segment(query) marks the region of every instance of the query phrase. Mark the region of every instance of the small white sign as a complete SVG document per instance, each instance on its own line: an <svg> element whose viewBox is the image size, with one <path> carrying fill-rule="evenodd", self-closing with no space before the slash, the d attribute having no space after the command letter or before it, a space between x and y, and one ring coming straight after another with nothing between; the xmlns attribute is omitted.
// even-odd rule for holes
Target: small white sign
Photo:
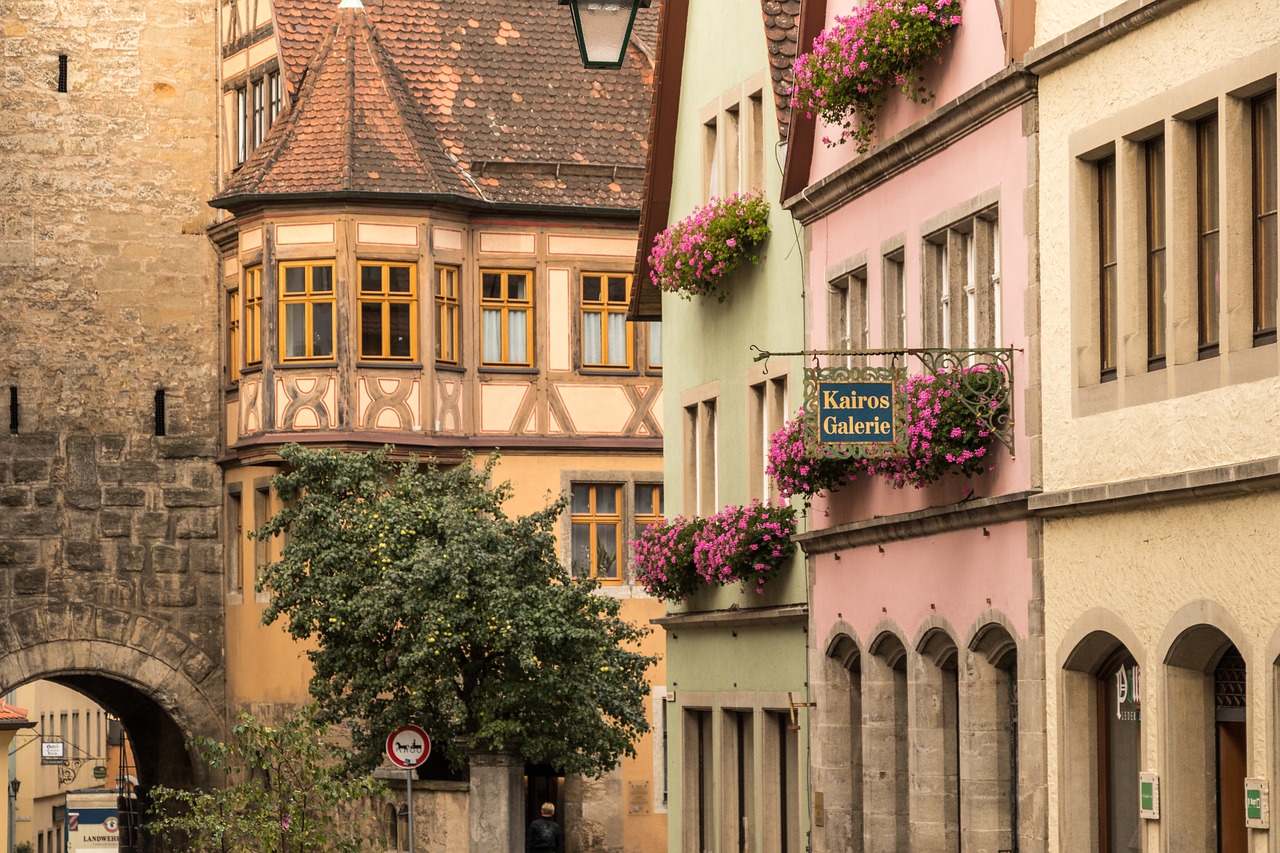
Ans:
<svg viewBox="0 0 1280 853"><path fill-rule="evenodd" d="M47 759L63 759L65 756L65 744L61 741L42 741L41 746L41 757Z"/></svg>

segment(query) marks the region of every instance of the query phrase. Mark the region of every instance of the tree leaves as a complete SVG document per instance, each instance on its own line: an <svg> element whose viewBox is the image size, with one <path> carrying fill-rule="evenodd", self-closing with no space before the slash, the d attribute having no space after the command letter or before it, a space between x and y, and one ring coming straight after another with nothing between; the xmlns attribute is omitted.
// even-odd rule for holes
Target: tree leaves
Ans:
<svg viewBox="0 0 1280 853"><path fill-rule="evenodd" d="M273 593L263 621L281 620L294 638L314 640L312 691L322 719L349 723L361 766L373 766L380 760L386 734L406 722L421 724L457 767L468 749L519 748L528 762L549 764L564 772L600 775L634 752L634 740L646 729L644 672L655 660L634 650L648 630L623 621L618 600L595 594L596 582L572 580L558 558L554 524L565 506L563 498L530 515L509 517L502 507L512 493L510 484L489 485L498 456L476 468L470 459L449 471L416 460L394 463L387 448L370 454L308 449L289 444L280 453L291 468L272 481L286 506L253 536L288 535L281 560L266 567L258 586Z"/></svg>

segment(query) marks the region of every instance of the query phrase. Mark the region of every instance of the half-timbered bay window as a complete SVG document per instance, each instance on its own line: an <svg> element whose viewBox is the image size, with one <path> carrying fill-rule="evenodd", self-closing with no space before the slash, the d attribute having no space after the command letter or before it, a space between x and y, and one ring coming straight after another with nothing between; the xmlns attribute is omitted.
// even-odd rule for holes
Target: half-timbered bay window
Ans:
<svg viewBox="0 0 1280 853"><path fill-rule="evenodd" d="M450 266L436 266L435 273L436 342L436 362L456 365L458 361L458 325L459 321L458 268Z"/></svg>
<svg viewBox="0 0 1280 853"><path fill-rule="evenodd" d="M244 308L243 319L244 341L244 364L248 366L260 364L262 359L261 339L262 295L262 268L258 266L246 268L243 275L243 289Z"/></svg>
<svg viewBox="0 0 1280 853"><path fill-rule="evenodd" d="M581 278L582 344L582 367L587 368L632 368L633 338L633 327L626 318L631 276L623 274L584 273Z"/></svg>
<svg viewBox="0 0 1280 853"><path fill-rule="evenodd" d="M411 361L416 357L417 348L416 331L417 284L415 267L411 264L359 263L359 321L360 359Z"/></svg>
<svg viewBox="0 0 1280 853"><path fill-rule="evenodd" d="M281 263L281 347L283 360L321 359L334 357L335 319L334 313L333 262L318 263Z"/></svg>
<svg viewBox="0 0 1280 853"><path fill-rule="evenodd" d="M527 271L481 270L482 360L484 365L527 367L533 364L532 339L533 324L532 273Z"/></svg>
<svg viewBox="0 0 1280 853"><path fill-rule="evenodd" d="M575 577L593 577L603 582L620 583L621 577L618 556L622 521L620 495L622 486L618 484L596 484L576 483L571 486L571 568Z"/></svg>

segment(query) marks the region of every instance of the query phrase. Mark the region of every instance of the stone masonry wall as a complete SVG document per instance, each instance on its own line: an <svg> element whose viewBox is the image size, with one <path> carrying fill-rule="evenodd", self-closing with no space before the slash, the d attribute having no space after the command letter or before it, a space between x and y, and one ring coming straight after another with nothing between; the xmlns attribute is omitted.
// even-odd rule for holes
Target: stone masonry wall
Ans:
<svg viewBox="0 0 1280 853"><path fill-rule="evenodd" d="M219 665L201 688L215 707L221 705L222 615L221 555L218 537L221 477L214 460L218 450L218 306L212 249L206 236L215 160L216 11L214 0L144 0L123 4L82 0L0 0L0 419L0 614L83 601L164 623ZM154 435L156 390L166 392L166 436ZM16 435L9 429L11 388L16 388L20 419ZM58 92L59 55L67 56L67 92ZM0 648L0 661L17 643L30 644L41 638L19 637ZM59 667L56 652L43 656L51 670ZM79 627L92 640L94 625Z"/></svg>

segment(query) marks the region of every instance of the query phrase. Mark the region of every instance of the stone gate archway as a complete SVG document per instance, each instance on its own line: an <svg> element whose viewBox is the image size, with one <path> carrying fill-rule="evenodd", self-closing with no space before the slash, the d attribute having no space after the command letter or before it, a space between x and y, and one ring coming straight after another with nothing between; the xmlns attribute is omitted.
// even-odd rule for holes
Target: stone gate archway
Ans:
<svg viewBox="0 0 1280 853"><path fill-rule="evenodd" d="M215 660L173 628L143 614L88 604L27 607L0 620L0 694L40 678L60 684L82 693L120 719L132 745L142 799L146 802L146 791L157 783L176 788L209 783L208 771L187 745L196 736L223 738L225 718L224 679L220 660ZM143 851L159 850L143 833Z"/></svg>

